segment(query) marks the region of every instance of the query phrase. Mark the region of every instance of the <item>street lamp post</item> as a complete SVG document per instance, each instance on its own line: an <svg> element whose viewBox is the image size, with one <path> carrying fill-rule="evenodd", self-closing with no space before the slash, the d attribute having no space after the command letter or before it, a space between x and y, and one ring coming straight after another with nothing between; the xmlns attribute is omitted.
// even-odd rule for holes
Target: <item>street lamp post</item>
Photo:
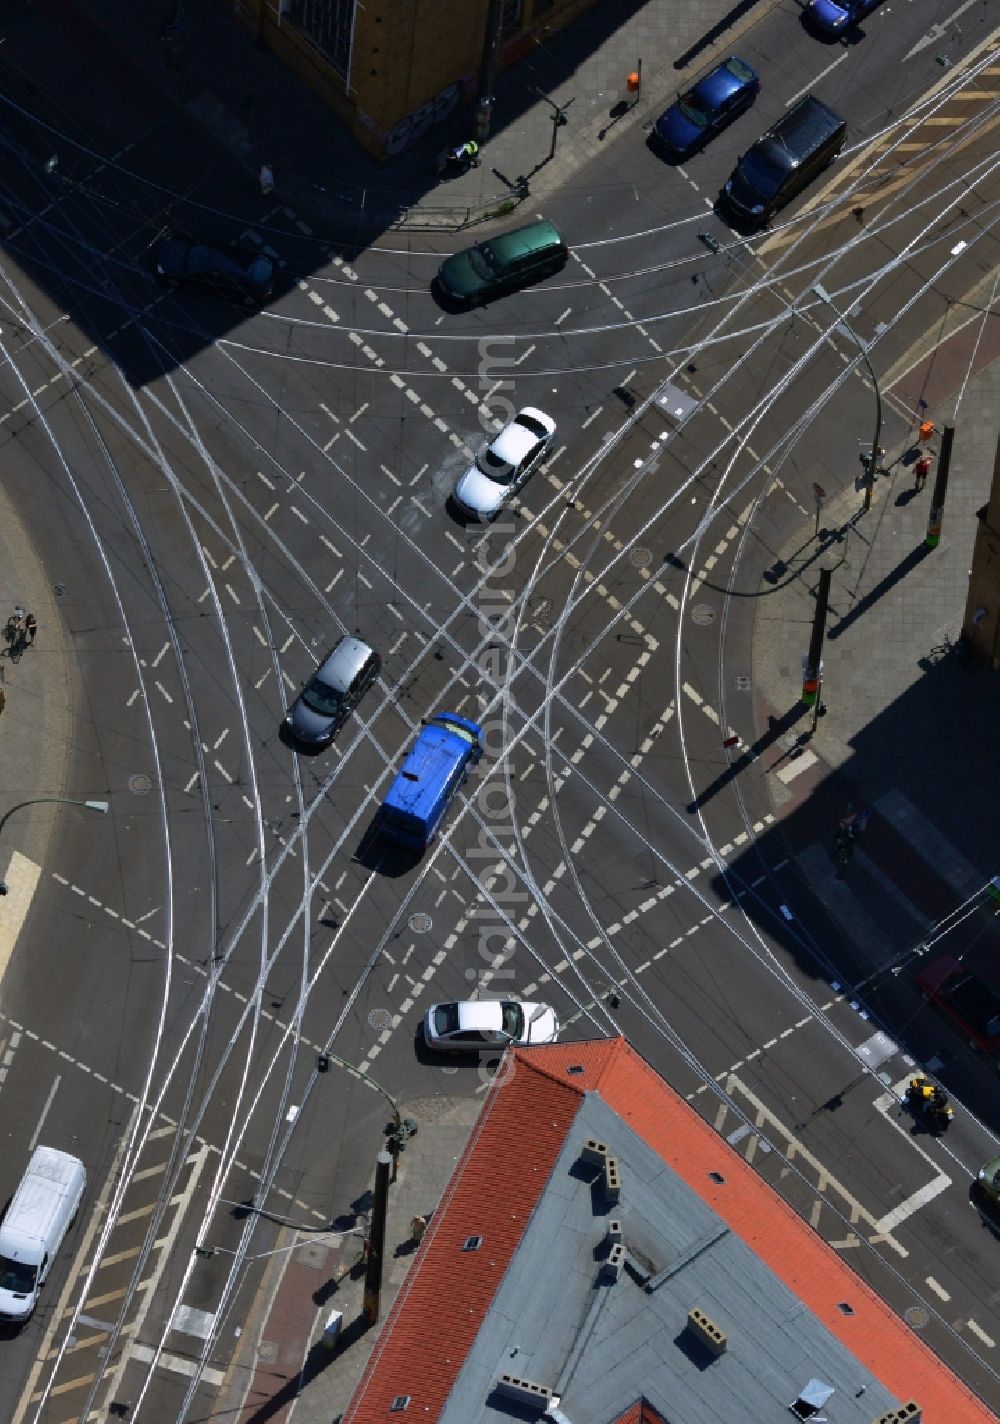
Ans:
<svg viewBox="0 0 1000 1424"><path fill-rule="evenodd" d="M818 298L832 309L838 318L838 322L856 343L869 374L874 390L876 402L876 415L874 439L868 464L863 507L865 511L870 510L879 449L882 419L882 406L880 390L876 376L868 355L868 345L851 326L835 305L830 295L820 283L814 283L811 288Z"/></svg>
<svg viewBox="0 0 1000 1424"><path fill-rule="evenodd" d="M56 803L81 806L106 815L109 809L109 802L102 800L82 800L58 796L33 797L13 806L0 819L0 835L10 817L17 811L36 804ZM0 895L7 895L9 888L5 881L0 881Z"/></svg>

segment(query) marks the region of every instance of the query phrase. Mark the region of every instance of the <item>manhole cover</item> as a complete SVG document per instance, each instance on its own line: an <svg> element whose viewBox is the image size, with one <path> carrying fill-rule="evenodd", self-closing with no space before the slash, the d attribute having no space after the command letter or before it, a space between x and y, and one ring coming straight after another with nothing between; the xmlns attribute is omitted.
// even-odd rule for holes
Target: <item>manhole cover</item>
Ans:
<svg viewBox="0 0 1000 1424"><path fill-rule="evenodd" d="M387 1029L391 1026L392 1018L391 1012L383 1008L378 1008L370 1011L368 1015L368 1023L371 1028L377 1030L382 1030Z"/></svg>
<svg viewBox="0 0 1000 1424"><path fill-rule="evenodd" d="M431 916L425 912L416 912L409 917L408 925L410 929L415 933L423 933L430 930L433 922Z"/></svg>
<svg viewBox="0 0 1000 1424"><path fill-rule="evenodd" d="M913 1328L919 1330L925 1328L929 1322L930 1317L928 1312L924 1307L918 1306L914 1306L907 1309L904 1313L904 1321Z"/></svg>
<svg viewBox="0 0 1000 1424"><path fill-rule="evenodd" d="M737 690L744 691L750 691L752 685L750 677L745 675L738 675L735 679L735 685Z"/></svg>
<svg viewBox="0 0 1000 1424"><path fill-rule="evenodd" d="M629 554L629 558L632 565L638 568L646 567L652 562L653 556L652 552L648 547L640 546L633 549Z"/></svg>
<svg viewBox="0 0 1000 1424"><path fill-rule="evenodd" d="M693 607L691 611L691 618L694 623L699 626L707 626L713 623L715 618L715 610L709 605L700 604Z"/></svg>
<svg viewBox="0 0 1000 1424"><path fill-rule="evenodd" d="M68 590L66 585L62 583L58 583L54 585L54 591L57 597L63 597L67 595Z"/></svg>
<svg viewBox="0 0 1000 1424"><path fill-rule="evenodd" d="M150 791L152 784L151 778L146 774L135 774L129 777L128 784L129 790L136 795L145 795Z"/></svg>

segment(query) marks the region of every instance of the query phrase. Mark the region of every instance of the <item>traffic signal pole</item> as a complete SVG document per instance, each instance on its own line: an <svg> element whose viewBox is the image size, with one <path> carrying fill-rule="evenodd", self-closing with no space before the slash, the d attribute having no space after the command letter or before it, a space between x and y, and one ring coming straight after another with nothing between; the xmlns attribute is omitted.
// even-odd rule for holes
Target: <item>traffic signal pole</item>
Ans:
<svg viewBox="0 0 1000 1424"><path fill-rule="evenodd" d="M815 610L808 653L803 661L802 703L808 706L818 704L822 674L822 651L832 573L830 568L820 568Z"/></svg>

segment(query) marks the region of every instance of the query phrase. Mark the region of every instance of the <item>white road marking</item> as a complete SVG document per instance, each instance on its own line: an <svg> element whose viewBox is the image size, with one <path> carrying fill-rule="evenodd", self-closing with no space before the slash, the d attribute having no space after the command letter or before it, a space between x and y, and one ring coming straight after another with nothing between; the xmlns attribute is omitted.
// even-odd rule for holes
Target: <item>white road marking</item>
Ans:
<svg viewBox="0 0 1000 1424"><path fill-rule="evenodd" d="M978 2L978 0L964 0L952 14L939 24L933 25L926 35L913 46L904 57L904 62L910 59L922 50L944 36L949 26L955 22L962 13Z"/></svg>
<svg viewBox="0 0 1000 1424"><path fill-rule="evenodd" d="M28 1145L28 1152L33 1152L36 1146L61 1080L61 1075L57 1075L53 1082L34 1131Z"/></svg>
<svg viewBox="0 0 1000 1424"><path fill-rule="evenodd" d="M849 52L846 48L839 57L813 77L811 81L793 95L785 104L786 109L790 107L805 94L812 90L818 81L822 79L841 63L848 58Z"/></svg>
<svg viewBox="0 0 1000 1424"><path fill-rule="evenodd" d="M802 754L776 773L777 777L783 784L787 785L804 771L818 762L818 757L807 747Z"/></svg>

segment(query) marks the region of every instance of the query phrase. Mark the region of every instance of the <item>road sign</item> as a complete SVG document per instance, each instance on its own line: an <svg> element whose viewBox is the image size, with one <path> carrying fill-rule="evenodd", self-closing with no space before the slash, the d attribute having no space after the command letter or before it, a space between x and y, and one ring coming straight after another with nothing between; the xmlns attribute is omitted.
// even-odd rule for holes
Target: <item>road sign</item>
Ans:
<svg viewBox="0 0 1000 1424"><path fill-rule="evenodd" d="M826 491L819 483L813 482L813 489L814 497L817 502L822 501L826 496Z"/></svg>

